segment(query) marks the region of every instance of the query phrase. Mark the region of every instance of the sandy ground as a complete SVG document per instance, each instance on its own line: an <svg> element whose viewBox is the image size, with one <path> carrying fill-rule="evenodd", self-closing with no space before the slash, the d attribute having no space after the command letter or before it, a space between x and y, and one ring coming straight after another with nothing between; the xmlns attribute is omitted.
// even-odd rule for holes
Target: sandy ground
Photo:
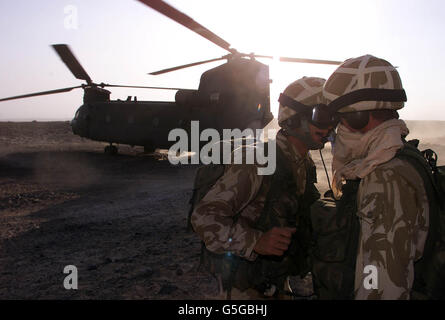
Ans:
<svg viewBox="0 0 445 320"><path fill-rule="evenodd" d="M0 123L0 299L184 299L203 299L216 291L216 281L206 274L197 272L200 249L200 242L196 235L186 231L186 220L195 166L174 167L168 161L141 154L143 149L121 146L119 156L110 156L103 154L103 144L80 139L72 134L68 123L56 122L52 123ZM63 286L64 277L63 270L66 265L74 265L78 268L79 290L65 290Z"/></svg>
<svg viewBox="0 0 445 320"><path fill-rule="evenodd" d="M196 235L186 231L186 219L196 165L175 166L156 155L144 155L142 148L121 146L119 156L103 155L104 144L81 139L71 133L68 122L31 122L25 123L3 122L0 126L0 299L207 299L217 295L217 283L211 276L198 270L200 242ZM417 132L425 137L422 147L433 147L438 151L441 164L445 164L445 124L441 122L409 123L414 136ZM79 290L65 290L63 268L68 265L74 265L78 268ZM318 167L319 187L322 191L327 190L326 177L318 153L313 154ZM323 153L329 171L331 158L328 148Z"/></svg>

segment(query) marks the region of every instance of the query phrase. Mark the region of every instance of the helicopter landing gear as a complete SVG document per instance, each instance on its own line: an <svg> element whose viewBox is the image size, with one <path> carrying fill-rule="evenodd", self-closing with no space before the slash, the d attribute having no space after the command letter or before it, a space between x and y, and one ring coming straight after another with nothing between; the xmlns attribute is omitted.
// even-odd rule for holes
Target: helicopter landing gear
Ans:
<svg viewBox="0 0 445 320"><path fill-rule="evenodd" d="M105 147L104 150L105 154L114 155L116 155L118 152L118 148L110 143L110 145Z"/></svg>

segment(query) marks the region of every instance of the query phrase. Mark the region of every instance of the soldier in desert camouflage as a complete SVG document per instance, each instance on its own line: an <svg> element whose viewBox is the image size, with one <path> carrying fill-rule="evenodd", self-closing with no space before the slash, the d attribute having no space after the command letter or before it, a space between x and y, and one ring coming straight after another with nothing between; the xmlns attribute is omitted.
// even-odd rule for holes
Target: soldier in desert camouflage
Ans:
<svg viewBox="0 0 445 320"><path fill-rule="evenodd" d="M263 298L267 296L284 297L285 291L290 291L287 280L290 274L305 276L309 270L308 251L310 236L309 206L320 196L314 184L316 180L315 167L308 150L322 148L332 125L313 121L312 116L313 106L321 102L324 79L305 77L294 82L287 87L280 99L278 122L282 129L277 134L277 169L272 176L258 176L256 165L232 165L227 167L223 176L218 180L193 211L192 220L193 227L203 241L211 256L221 259L209 268L218 273L228 273L218 267L224 264L224 259L236 257L238 266L231 270L234 290L238 295L231 294L235 298ZM299 101L298 107L290 106Z"/></svg>
<svg viewBox="0 0 445 320"><path fill-rule="evenodd" d="M414 279L414 265L422 256L429 226L429 205L423 179L411 164L395 155L404 145L404 139L409 132L405 122L398 119L397 110L403 108L406 98L398 72L391 64L384 60L370 55L346 60L331 76L324 85L323 94L327 103L339 113L340 119L333 151L333 191L337 198L343 197L337 208L345 213L344 217L348 218L348 214L358 217L357 234L350 234L350 239L356 238L348 253L342 253L350 263L349 268L355 268L355 281L349 297L357 299L409 299ZM322 298L325 289L325 298L348 298L347 288L337 288L337 293L327 288L332 278L340 279L342 272L325 269L315 261L315 274L320 277L318 283ZM371 286L364 285L368 271L364 271L368 265L376 268L378 281ZM316 226L318 219L313 217ZM323 242L322 237L318 241Z"/></svg>

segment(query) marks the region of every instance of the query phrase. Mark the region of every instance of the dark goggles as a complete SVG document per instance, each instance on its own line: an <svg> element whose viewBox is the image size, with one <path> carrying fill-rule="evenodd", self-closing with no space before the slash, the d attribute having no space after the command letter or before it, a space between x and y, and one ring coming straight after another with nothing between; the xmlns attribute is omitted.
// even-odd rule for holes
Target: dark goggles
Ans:
<svg viewBox="0 0 445 320"><path fill-rule="evenodd" d="M297 114L305 116L309 119L310 123L317 127L322 129L326 129L330 127L335 127L339 120L338 116L334 113L331 112L329 107L324 104L320 104L309 106L303 104L284 94L280 94L279 101L282 105L290 108L296 112Z"/></svg>
<svg viewBox="0 0 445 320"><path fill-rule="evenodd" d="M396 110L380 109L375 110L359 111L354 112L344 113L339 113L339 119L347 123L349 127L358 130L362 129L368 124L370 120L370 115L372 111L373 116L382 119L398 118L398 114ZM378 114L383 112L387 113L383 117L378 115Z"/></svg>
<svg viewBox="0 0 445 320"><path fill-rule="evenodd" d="M403 102L407 102L406 92L402 89L382 89L367 88L363 89L360 89L347 94L336 99L329 104L329 108L336 112L337 111L344 107L358 102L367 101ZM347 122L350 127L357 130L364 128L369 122L370 110L366 110L364 111L358 111L343 113L338 113L339 117ZM373 110L376 111L383 111L381 110Z"/></svg>
<svg viewBox="0 0 445 320"><path fill-rule="evenodd" d="M327 128L331 126L336 126L340 119L340 117L346 120L351 127L355 129L360 129L366 126L369 121L369 111L361 111L346 113L338 113L338 110L344 107L358 102L367 101L403 102L407 101L406 92L402 89L384 89L367 88L363 89L360 89L339 97L327 105L323 104L320 104L312 106L312 113L310 116L310 120L312 124L320 128ZM287 95L281 94L279 100L281 104L288 107L301 114L308 114L308 106L298 102Z"/></svg>
<svg viewBox="0 0 445 320"><path fill-rule="evenodd" d="M359 130L365 127L369 122L369 111L361 111L357 112L343 113L339 114L340 119L346 121L349 126L354 129Z"/></svg>
<svg viewBox="0 0 445 320"><path fill-rule="evenodd" d="M311 123L316 126L320 128L325 129L331 127L335 127L339 121L339 118L337 113L332 113L327 105L323 104L319 104L314 106L313 107L312 112Z"/></svg>

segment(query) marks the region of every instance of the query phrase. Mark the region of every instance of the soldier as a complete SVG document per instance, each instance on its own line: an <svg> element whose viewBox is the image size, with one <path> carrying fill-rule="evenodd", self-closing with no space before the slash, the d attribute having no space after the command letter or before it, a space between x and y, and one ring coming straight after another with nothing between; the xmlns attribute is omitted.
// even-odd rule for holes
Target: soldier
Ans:
<svg viewBox="0 0 445 320"><path fill-rule="evenodd" d="M320 296L330 298L381 299L409 299L414 280L414 264L422 257L429 227L429 203L423 179L419 173L407 159L397 156L406 143L404 139L409 131L404 121L398 119L397 110L403 108L406 98L398 72L388 61L369 55L347 60L330 76L324 86L323 94L329 106L339 113L340 119L333 151L333 190L337 197L342 197L337 207L339 214L335 219L350 227L343 239L349 239L341 245L341 232L317 239L319 247L315 252L331 256L331 261L344 259L334 267L323 269L322 258L314 263L314 272ZM313 218L314 229L320 228L320 216ZM338 281L335 288L329 288L335 277ZM336 244L337 249L329 248L329 243ZM356 275L348 281L348 274Z"/></svg>
<svg viewBox="0 0 445 320"><path fill-rule="evenodd" d="M276 137L277 149L277 166L274 174L269 176L257 175L257 166L244 164L227 166L222 176L202 199L192 213L191 223L205 245L203 263L221 279L221 288L230 296L232 286L245 295L236 295L238 299L245 297L257 299L267 296L283 297L290 290L287 281L289 275L305 275L310 269L308 259L308 249L310 242L309 206L320 196L314 184L316 180L315 166L309 154L309 149L322 149L329 131L333 128L331 123L322 119L317 121L312 116L313 106L321 102L324 79L304 77L290 84L281 96L280 101L278 121L281 128Z"/></svg>

